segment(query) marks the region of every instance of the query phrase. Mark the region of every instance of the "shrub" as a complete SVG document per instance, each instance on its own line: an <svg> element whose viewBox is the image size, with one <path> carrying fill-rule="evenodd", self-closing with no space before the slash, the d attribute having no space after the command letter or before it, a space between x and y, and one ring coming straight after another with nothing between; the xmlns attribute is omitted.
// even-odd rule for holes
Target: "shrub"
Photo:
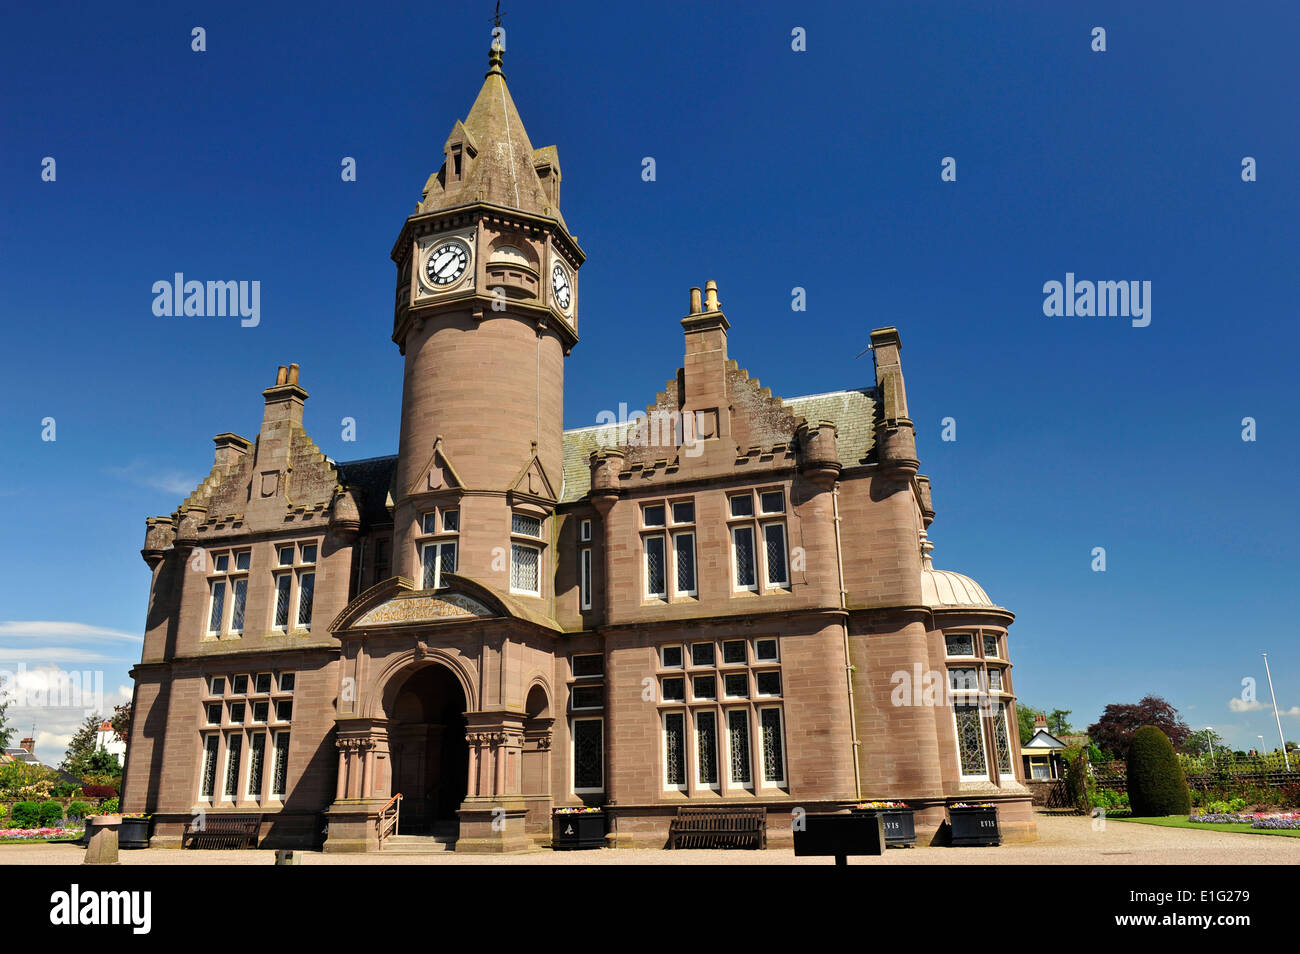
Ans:
<svg viewBox="0 0 1300 954"><path fill-rule="evenodd" d="M42 827L57 827L62 821L64 817L64 811L63 807L59 802L53 801L46 801L39 804L39 814L40 822Z"/></svg>
<svg viewBox="0 0 1300 954"><path fill-rule="evenodd" d="M68 818L72 818L83 819L92 812L92 807L88 802L78 800L72 802L68 805L66 813Z"/></svg>
<svg viewBox="0 0 1300 954"><path fill-rule="evenodd" d="M71 783L63 782L52 785L51 796L57 798L64 798L73 796L79 793L81 786Z"/></svg>
<svg viewBox="0 0 1300 954"><path fill-rule="evenodd" d="M110 798L101 802L98 808L98 814L116 814L119 810L119 799L115 798Z"/></svg>
<svg viewBox="0 0 1300 954"><path fill-rule="evenodd" d="M3 823L8 813L9 807L4 804L0 804L0 827L4 827Z"/></svg>
<svg viewBox="0 0 1300 954"><path fill-rule="evenodd" d="M1069 764L1067 770L1065 787L1071 805L1080 812L1089 812L1093 804L1093 787L1087 750L1081 750Z"/></svg>
<svg viewBox="0 0 1300 954"><path fill-rule="evenodd" d="M1127 786L1133 815L1140 817L1187 815L1190 811L1190 794L1183 771L1169 739L1157 726L1144 726L1134 733L1127 763Z"/></svg>
<svg viewBox="0 0 1300 954"><path fill-rule="evenodd" d="M111 785L89 784L82 787L82 792L85 796L95 798L112 798L118 794L116 786Z"/></svg>
<svg viewBox="0 0 1300 954"><path fill-rule="evenodd" d="M13 804L12 810L12 820L15 828L38 828L40 823L40 811L38 802L28 801Z"/></svg>

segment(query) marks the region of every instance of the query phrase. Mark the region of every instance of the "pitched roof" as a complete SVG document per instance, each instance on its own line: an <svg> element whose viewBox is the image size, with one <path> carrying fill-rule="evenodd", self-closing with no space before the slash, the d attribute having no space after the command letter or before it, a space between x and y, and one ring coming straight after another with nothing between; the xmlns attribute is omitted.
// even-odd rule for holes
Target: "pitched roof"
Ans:
<svg viewBox="0 0 1300 954"><path fill-rule="evenodd" d="M846 467L868 462L874 446L874 427L877 405L874 388L858 388L779 400L782 406L796 419L831 421L837 426L839 457ZM581 499L590 489L589 456L593 451L625 442L628 430L635 425L635 420L618 424L596 425L565 431L563 435L563 486L560 502L567 503Z"/></svg>
<svg viewBox="0 0 1300 954"><path fill-rule="evenodd" d="M351 461L338 462L334 464L342 480L348 487L361 490L361 516L366 525L370 527L392 523L392 517L387 508L390 489L397 463L397 455L391 455Z"/></svg>
<svg viewBox="0 0 1300 954"><path fill-rule="evenodd" d="M448 177L445 163L427 182L421 211L431 211L481 201L550 217L564 224L558 208L552 208L535 167L535 152L508 88L502 66L503 50L495 43L491 51L489 68L479 93L465 120L454 125L447 144L463 137L468 156L463 159L465 169L464 178ZM544 158L554 159L553 149Z"/></svg>

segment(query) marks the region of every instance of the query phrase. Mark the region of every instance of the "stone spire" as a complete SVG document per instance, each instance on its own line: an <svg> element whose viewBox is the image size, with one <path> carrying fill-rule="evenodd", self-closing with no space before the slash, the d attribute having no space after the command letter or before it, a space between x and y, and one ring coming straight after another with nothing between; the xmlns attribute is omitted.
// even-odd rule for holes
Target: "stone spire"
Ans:
<svg viewBox="0 0 1300 954"><path fill-rule="evenodd" d="M490 50L489 67L479 93L465 120L456 122L444 146L444 164L427 182L419 212L429 212L479 201L554 218L564 225L559 209L559 168L554 146L534 150L508 88L502 66L505 49L495 40Z"/></svg>

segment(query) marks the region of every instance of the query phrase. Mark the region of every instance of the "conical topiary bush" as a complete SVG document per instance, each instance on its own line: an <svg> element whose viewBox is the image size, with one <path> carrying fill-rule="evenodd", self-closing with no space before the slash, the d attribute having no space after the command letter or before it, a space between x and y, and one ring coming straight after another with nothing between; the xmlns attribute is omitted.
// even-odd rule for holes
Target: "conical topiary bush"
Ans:
<svg viewBox="0 0 1300 954"><path fill-rule="evenodd" d="M1157 726L1144 726L1134 734L1127 758L1127 785L1132 815L1136 817L1152 817L1176 815L1187 815L1190 811L1190 795L1184 773L1169 739Z"/></svg>

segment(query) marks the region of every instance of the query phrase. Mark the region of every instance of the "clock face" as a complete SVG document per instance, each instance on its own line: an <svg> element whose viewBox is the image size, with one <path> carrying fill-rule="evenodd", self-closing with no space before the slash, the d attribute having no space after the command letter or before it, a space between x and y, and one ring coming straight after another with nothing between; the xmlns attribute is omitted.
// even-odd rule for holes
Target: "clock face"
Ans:
<svg viewBox="0 0 1300 954"><path fill-rule="evenodd" d="M553 267L552 282L555 299L561 309L567 311L571 302L571 289L567 274L561 265L557 264Z"/></svg>
<svg viewBox="0 0 1300 954"><path fill-rule="evenodd" d="M424 267L425 277L429 284L436 287L447 286L457 281L465 272L468 262L468 249L460 242L446 242L433 250L426 259Z"/></svg>

